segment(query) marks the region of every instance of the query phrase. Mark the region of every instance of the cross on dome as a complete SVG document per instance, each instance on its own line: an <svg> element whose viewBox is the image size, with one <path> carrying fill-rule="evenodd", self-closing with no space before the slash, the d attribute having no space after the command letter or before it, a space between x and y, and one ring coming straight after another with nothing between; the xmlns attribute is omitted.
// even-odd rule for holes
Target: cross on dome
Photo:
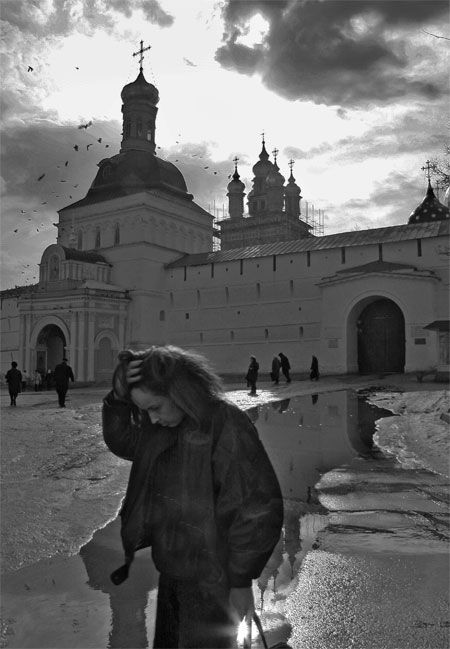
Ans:
<svg viewBox="0 0 450 649"><path fill-rule="evenodd" d="M431 171L434 170L434 165L429 161L431 160L427 160L425 166L424 165L421 169L426 172L428 181L430 181L431 175Z"/></svg>
<svg viewBox="0 0 450 649"><path fill-rule="evenodd" d="M232 161L235 165L235 171L237 171L237 163L239 160L240 159L236 156L235 156Z"/></svg>
<svg viewBox="0 0 450 649"><path fill-rule="evenodd" d="M140 72L144 71L143 70L143 63L144 57L143 53L146 51L151 49L151 46L147 46L145 49L143 46L143 40L141 40L140 43L140 49L136 52L131 55L134 57L138 55L139 55Z"/></svg>

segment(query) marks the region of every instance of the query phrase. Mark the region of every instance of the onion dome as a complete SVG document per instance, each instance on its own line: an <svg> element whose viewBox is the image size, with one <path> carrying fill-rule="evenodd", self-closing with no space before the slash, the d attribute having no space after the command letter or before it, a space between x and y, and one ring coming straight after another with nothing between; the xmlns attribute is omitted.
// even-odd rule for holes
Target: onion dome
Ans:
<svg viewBox="0 0 450 649"><path fill-rule="evenodd" d="M240 176L238 172L236 167L234 173L230 182L227 186L228 193L242 193L245 189L245 184L240 180Z"/></svg>
<svg viewBox="0 0 450 649"><path fill-rule="evenodd" d="M156 87L152 84L147 82L143 74L142 70L140 70L139 74L135 81L124 86L121 93L121 98L124 103L131 100L139 99L143 99L150 102L155 107L159 101L159 93Z"/></svg>
<svg viewBox="0 0 450 649"><path fill-rule="evenodd" d="M296 183L292 173L292 168L291 171L288 181L288 183L285 188L285 194L288 195L299 196L301 191L301 189Z"/></svg>
<svg viewBox="0 0 450 649"><path fill-rule="evenodd" d="M283 187L285 180L284 176L280 173L278 165L277 165L276 160L266 178L266 182L269 187Z"/></svg>
<svg viewBox="0 0 450 649"><path fill-rule="evenodd" d="M430 222L449 219L449 208L442 204L435 196L430 180L428 180L428 187L426 195L421 203L410 215L408 222L410 224Z"/></svg>
<svg viewBox="0 0 450 649"><path fill-rule="evenodd" d="M269 160L269 155L265 148L265 142L263 138L262 144L262 148L261 152L259 156L259 161L254 165L252 169L255 177L265 178L271 170L273 165Z"/></svg>

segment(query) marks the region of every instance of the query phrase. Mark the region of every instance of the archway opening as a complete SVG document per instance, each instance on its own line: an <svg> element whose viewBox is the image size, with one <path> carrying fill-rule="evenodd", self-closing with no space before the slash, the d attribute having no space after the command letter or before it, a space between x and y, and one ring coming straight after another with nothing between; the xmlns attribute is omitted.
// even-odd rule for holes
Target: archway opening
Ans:
<svg viewBox="0 0 450 649"><path fill-rule="evenodd" d="M402 311L393 301L385 298L379 298L372 301L362 309L356 322L358 370L360 374L381 373L404 373L405 359L405 323Z"/></svg>
<svg viewBox="0 0 450 649"><path fill-rule="evenodd" d="M54 370L55 366L60 363L65 355L66 341L64 334L57 325L51 324L45 326L40 332L36 344L36 368L43 373L49 370Z"/></svg>

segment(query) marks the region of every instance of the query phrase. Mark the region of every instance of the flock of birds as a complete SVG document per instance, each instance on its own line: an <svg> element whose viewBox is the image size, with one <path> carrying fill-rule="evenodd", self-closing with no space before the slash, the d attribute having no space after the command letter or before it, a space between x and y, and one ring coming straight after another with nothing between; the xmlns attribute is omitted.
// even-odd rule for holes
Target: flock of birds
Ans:
<svg viewBox="0 0 450 649"><path fill-rule="evenodd" d="M104 142L102 137L96 136L89 131L93 125L93 121L90 120L78 125L77 130L85 132L92 141L88 142L79 142L73 145L73 150L76 154L84 151L89 152L93 146L103 145L105 149L109 148L110 144ZM20 215L27 215L27 222L34 222L35 231L38 233L47 227L43 222L38 227L35 222L36 216L42 208L40 207L47 205L49 201L48 199L41 202L37 210L36 208L25 210L20 208ZM70 186L70 181L68 177L63 177L58 180L47 170L43 170L35 179L35 182L40 183L49 181L49 190L52 183L53 187L55 182L64 183L69 183L66 187ZM71 165L73 161L69 158L56 165L56 169L62 169L64 173ZM73 200L73 194L68 192L79 187L77 182L63 197L69 200ZM203 165L203 170L215 176L220 173L216 170L210 170L210 165ZM19 235L26 230L20 225L12 230L15 235ZM193 159L201 160L204 156L199 153L192 153L188 155ZM56 198L63 198L62 193L58 193L54 189L48 192ZM26 269L30 268L30 264L22 264L22 275L27 275L28 273ZM29 64L26 71L32 73L35 69ZM182 144L178 138L175 142L176 146ZM180 158L176 158L173 162L180 163ZM45 194L46 192L42 190L38 193ZM229 180L233 174L228 174ZM32 279L38 279L35 274ZM58 226L54 222L52 226ZM179 139L182 134L178 134ZM162 149L158 145L157 149ZM75 69L80 70L77 66ZM63 175L68 176L65 172Z"/></svg>

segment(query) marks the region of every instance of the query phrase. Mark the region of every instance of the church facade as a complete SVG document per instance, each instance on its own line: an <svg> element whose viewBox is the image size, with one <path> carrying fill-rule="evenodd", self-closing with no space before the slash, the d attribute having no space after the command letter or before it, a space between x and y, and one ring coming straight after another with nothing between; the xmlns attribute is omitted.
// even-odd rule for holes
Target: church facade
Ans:
<svg viewBox="0 0 450 649"><path fill-rule="evenodd" d="M1 291L1 372L5 373L13 359L30 375L36 368L47 372L66 355L78 381L109 381L119 349L144 348L152 344L173 344L194 349L206 355L221 374L244 374L251 354L257 357L262 372L269 372L272 357L282 351L289 357L294 372L307 372L313 354L319 358L321 373L376 373L449 370L448 237L449 209L437 200L430 184L425 198L403 225L314 237L309 226L301 217L301 195L290 164L290 176L286 184L275 159L271 163L263 142L248 200L248 213L244 213L245 188L236 169L228 186L229 217L220 222L221 249L213 252L213 238L217 234L212 215L195 203L178 168L156 155L155 134L158 90L146 81L141 70L136 80L122 89L123 135L120 153L99 162L99 170L85 198L60 210L57 240L42 253L38 284Z"/></svg>

